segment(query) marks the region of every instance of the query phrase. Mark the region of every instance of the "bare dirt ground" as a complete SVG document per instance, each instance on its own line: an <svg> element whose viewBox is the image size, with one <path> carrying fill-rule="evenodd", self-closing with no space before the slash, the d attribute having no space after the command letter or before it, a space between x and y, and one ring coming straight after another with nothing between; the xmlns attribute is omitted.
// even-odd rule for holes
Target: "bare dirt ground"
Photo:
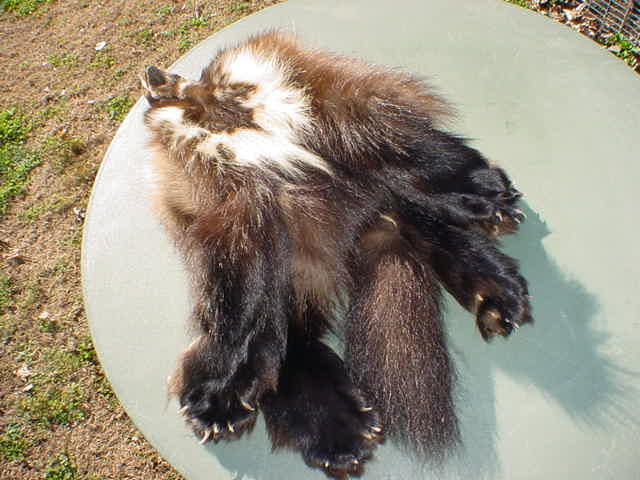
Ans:
<svg viewBox="0 0 640 480"><path fill-rule="evenodd" d="M17 150L0 150L0 156L14 151L29 155L33 163L23 176L10 170L14 157L0 157L0 181L7 183L10 176L17 186L0 209L0 479L90 480L115 479L181 479L140 435L117 402L95 358L82 302L79 267L82 224L90 190L102 157L121 120L141 92L137 75L147 65L167 66L203 38L243 16L278 1L274 0L160 1L0 0L0 28L0 149L4 143Z"/></svg>

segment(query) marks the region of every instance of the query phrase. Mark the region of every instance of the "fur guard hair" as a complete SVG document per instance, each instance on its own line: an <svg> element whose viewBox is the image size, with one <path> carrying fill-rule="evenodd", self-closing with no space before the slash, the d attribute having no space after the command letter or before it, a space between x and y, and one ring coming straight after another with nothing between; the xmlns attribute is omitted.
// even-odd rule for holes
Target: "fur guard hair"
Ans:
<svg viewBox="0 0 640 480"><path fill-rule="evenodd" d="M258 412L262 410L274 446L299 450L307 464L337 478L360 475L378 443L387 436L433 458L440 458L457 443L458 429L452 398L454 370L448 354L440 307L442 286L473 314L485 341L496 335L508 336L514 328L531 321L526 281L520 276L516 262L497 250L496 236L516 231L524 216L514 205L520 195L502 169L492 165L461 138L443 130L451 109L424 82L410 75L304 47L294 36L270 31L219 53L195 82L150 66L141 78L150 106L145 116L158 177L156 201L159 214L188 266L194 306L191 320L198 337L184 353L170 386L188 422L203 442L236 439L253 428ZM343 360L323 342L323 335L343 324L346 351Z"/></svg>

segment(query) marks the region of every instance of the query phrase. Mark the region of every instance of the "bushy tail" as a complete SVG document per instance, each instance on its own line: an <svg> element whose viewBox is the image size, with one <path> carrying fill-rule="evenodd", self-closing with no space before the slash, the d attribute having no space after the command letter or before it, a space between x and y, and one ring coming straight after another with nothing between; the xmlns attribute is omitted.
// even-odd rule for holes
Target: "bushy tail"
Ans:
<svg viewBox="0 0 640 480"><path fill-rule="evenodd" d="M381 416L388 436L435 460L440 459L457 440L458 430L452 399L453 367L448 354L445 335L441 323L441 289L436 277L430 267L424 251L411 244L398 220L383 216L379 225L362 239L364 258L356 277L360 283L355 296L347 327L346 344L346 361L354 382L371 400Z"/></svg>

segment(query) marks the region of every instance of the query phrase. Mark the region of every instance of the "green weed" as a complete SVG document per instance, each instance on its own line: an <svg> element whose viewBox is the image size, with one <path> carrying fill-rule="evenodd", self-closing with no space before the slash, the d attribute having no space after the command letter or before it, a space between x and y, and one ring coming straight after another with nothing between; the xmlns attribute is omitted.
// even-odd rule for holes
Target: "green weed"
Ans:
<svg viewBox="0 0 640 480"><path fill-rule="evenodd" d="M42 162L38 154L21 145L7 144L0 147L0 217L6 213L10 200L20 195L25 191L29 178L29 173Z"/></svg>
<svg viewBox="0 0 640 480"><path fill-rule="evenodd" d="M78 477L78 471L73 461L67 452L62 452L50 461L44 475L44 480L76 480Z"/></svg>
<svg viewBox="0 0 640 480"><path fill-rule="evenodd" d="M0 315L4 314L5 310L11 305L12 301L13 288L13 284L11 278L2 272L0 272Z"/></svg>
<svg viewBox="0 0 640 480"><path fill-rule="evenodd" d="M72 161L76 157L84 152L86 148L85 142L78 138L70 138L55 136L50 136L45 139L43 146L43 150L51 165L56 173L62 173L65 169Z"/></svg>
<svg viewBox="0 0 640 480"><path fill-rule="evenodd" d="M110 384L103 372L97 372L93 382L93 390L109 401L112 408L117 408L119 404Z"/></svg>
<svg viewBox="0 0 640 480"><path fill-rule="evenodd" d="M33 13L42 5L48 3L52 3L53 0L0 0L0 9L7 11L16 13L19 16L25 16L29 15Z"/></svg>
<svg viewBox="0 0 640 480"><path fill-rule="evenodd" d="M617 33L603 39L604 43L610 51L627 63L630 67L635 69L638 65L640 54L640 48L634 46L630 40L623 35Z"/></svg>
<svg viewBox="0 0 640 480"><path fill-rule="evenodd" d="M15 334L18 330L18 326L13 316L5 316L0 318L0 342L6 345L11 341Z"/></svg>
<svg viewBox="0 0 640 480"><path fill-rule="evenodd" d="M17 308L23 315L27 315L39 304L44 301L44 295L42 290L37 281L30 280L25 286L20 293L20 295L17 300Z"/></svg>
<svg viewBox="0 0 640 480"><path fill-rule="evenodd" d="M0 147L11 144L20 144L26 141L27 136L32 127L30 120L19 113L15 107L13 107L0 113Z"/></svg>
<svg viewBox="0 0 640 480"><path fill-rule="evenodd" d="M39 113L38 117L41 122L55 118L59 118L63 116L68 108L66 100L61 100L58 102L49 104Z"/></svg>
<svg viewBox="0 0 640 480"><path fill-rule="evenodd" d="M175 30L176 31L165 32L165 36L167 33L172 36L177 34L179 39L178 44L178 49L182 54L194 46L195 40L193 37L193 31L202 28L208 27L209 25L208 20L203 17L192 17Z"/></svg>
<svg viewBox="0 0 640 480"><path fill-rule="evenodd" d="M237 15L242 15L246 14L249 10L251 6L251 2L245 1L240 1L231 6L231 12Z"/></svg>
<svg viewBox="0 0 640 480"><path fill-rule="evenodd" d="M156 15L163 19L170 15L174 13L175 9L174 6L170 5L166 5L166 6L161 7L156 10Z"/></svg>
<svg viewBox="0 0 640 480"><path fill-rule="evenodd" d="M48 384L34 387L32 394L21 402L18 407L18 412L21 417L30 422L49 429L52 425L67 425L84 419L86 414L82 407L84 397L84 393L81 388L77 383L68 383L63 386Z"/></svg>
<svg viewBox="0 0 640 480"><path fill-rule="evenodd" d="M102 111L107 113L109 119L116 122L121 122L124 118L135 102L127 95L115 97L97 107Z"/></svg>
<svg viewBox="0 0 640 480"><path fill-rule="evenodd" d="M62 196L60 196L54 199L46 199L40 202L34 204L24 211L19 213L18 216L21 220L29 224L31 224L38 220L44 216L53 213L59 213L69 209L75 201L74 199Z"/></svg>
<svg viewBox="0 0 640 480"><path fill-rule="evenodd" d="M178 52L183 53L191 49L194 45L194 41L190 38L184 38L184 37L179 39L178 46Z"/></svg>
<svg viewBox="0 0 640 480"><path fill-rule="evenodd" d="M76 372L83 367L84 363L85 363L82 357L75 351L71 351L71 352L57 348L53 348L44 353L44 359L47 364L47 373L36 378L36 381L42 381L44 385L48 381L55 381L56 377L60 377L69 378Z"/></svg>
<svg viewBox="0 0 640 480"><path fill-rule="evenodd" d="M136 36L144 45L148 46L152 45L154 41L155 35L154 31L151 29L146 29L136 32Z"/></svg>
<svg viewBox="0 0 640 480"><path fill-rule="evenodd" d="M76 349L77 354L82 361L87 364L98 365L97 355L94 348L91 338L86 338L81 342L79 343Z"/></svg>
<svg viewBox="0 0 640 480"><path fill-rule="evenodd" d="M102 52L97 52L93 60L89 63L89 67L93 69L102 69L107 70L113 67L116 63L116 59L112 56L106 52L100 51Z"/></svg>
<svg viewBox="0 0 640 480"><path fill-rule="evenodd" d="M25 453L29 446L29 442L24 437L21 427L17 424L10 424L4 433L0 438L0 458L6 461L23 461L26 457Z"/></svg>
<svg viewBox="0 0 640 480"><path fill-rule="evenodd" d="M70 235L65 238L64 243L65 246L75 248L81 247L82 243L82 230L83 229L79 228L73 231L72 231ZM91 178L95 177L95 173L91 177Z"/></svg>
<svg viewBox="0 0 640 480"><path fill-rule="evenodd" d="M53 334L59 332L59 327L58 323L54 320L48 318L39 319L38 326L40 331L44 333Z"/></svg>
<svg viewBox="0 0 640 480"><path fill-rule="evenodd" d="M0 112L0 218L5 212L11 199L22 194L26 188L30 171L40 163L40 156L23 145L32 127L32 122L22 115L18 113L16 107Z"/></svg>
<svg viewBox="0 0 640 480"><path fill-rule="evenodd" d="M46 204L43 202L31 205L28 209L24 211L19 214L19 218L24 221L30 224L42 217L42 216L47 210Z"/></svg>
<svg viewBox="0 0 640 480"><path fill-rule="evenodd" d="M72 68L78 64L79 58L76 53L66 53L62 54L56 54L49 56L48 60L51 65L55 68L62 68L60 67Z"/></svg>

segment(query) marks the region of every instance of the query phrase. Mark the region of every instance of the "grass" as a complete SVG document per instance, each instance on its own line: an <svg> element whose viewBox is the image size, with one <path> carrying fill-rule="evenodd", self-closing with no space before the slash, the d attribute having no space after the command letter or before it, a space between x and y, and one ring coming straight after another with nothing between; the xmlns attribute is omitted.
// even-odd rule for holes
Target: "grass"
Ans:
<svg viewBox="0 0 640 480"><path fill-rule="evenodd" d="M53 0L0 0L0 8L5 11L12 12L16 13L19 16L27 16L32 14L38 10L41 5L49 3L52 3Z"/></svg>
<svg viewBox="0 0 640 480"><path fill-rule="evenodd" d="M113 67L116 63L116 59L107 52L101 51L96 53L93 59L89 64L89 68L96 69L102 69L107 70Z"/></svg>
<svg viewBox="0 0 640 480"><path fill-rule="evenodd" d="M63 67L70 68L76 67L80 59L76 53L65 53L63 54L56 54L49 56L48 60L51 65L55 68L59 68Z"/></svg>
<svg viewBox="0 0 640 480"><path fill-rule="evenodd" d="M0 271L0 315L3 315L12 302L13 287L13 283L10 277Z"/></svg>
<svg viewBox="0 0 640 480"><path fill-rule="evenodd" d="M86 149L86 145L84 141L78 138L59 136L48 136L45 140L42 149L50 163L56 173L62 173L68 165L72 162L74 158L83 153Z"/></svg>
<svg viewBox="0 0 640 480"><path fill-rule="evenodd" d="M155 35L154 30L147 28L146 29L140 30L135 33L135 35L144 45L148 46L154 43Z"/></svg>
<svg viewBox="0 0 640 480"><path fill-rule="evenodd" d="M38 113L38 123L43 123L48 120L55 119L61 119L68 110L68 101L65 99L59 99L56 101L54 101L49 104Z"/></svg>
<svg viewBox="0 0 640 480"><path fill-rule="evenodd" d="M31 224L44 217L51 214L61 213L71 208L75 202L75 197L58 196L51 199L45 199L32 205L28 208L17 215L24 222Z"/></svg>
<svg viewBox="0 0 640 480"><path fill-rule="evenodd" d="M96 352L93 345L91 338L87 338L79 343L76 349L76 352L80 359L86 364L98 365L98 361Z"/></svg>
<svg viewBox="0 0 640 480"><path fill-rule="evenodd" d="M18 415L24 420L32 424L48 429L55 425L68 425L82 420L87 416L83 408L84 394L83 389L76 383L72 382L61 386L50 383L34 387L27 398L22 400L18 406Z"/></svg>
<svg viewBox="0 0 640 480"><path fill-rule="evenodd" d="M33 126L31 121L26 117L22 115L13 107L0 113L0 217L6 212L10 199L22 194L26 188L31 170L40 164L40 156L23 145Z"/></svg>
<svg viewBox="0 0 640 480"><path fill-rule="evenodd" d="M53 334L57 333L61 329L56 321L49 318L38 318L38 327L41 332Z"/></svg>
<svg viewBox="0 0 640 480"><path fill-rule="evenodd" d="M10 461L19 462L26 459L26 452L30 445L28 441L24 437L22 429L20 425L13 423L8 425L7 429L0 438L0 458L4 461Z"/></svg>
<svg viewBox="0 0 640 480"><path fill-rule="evenodd" d="M106 113L109 119L118 123L122 121L135 102L127 94L122 96L117 96L102 104L97 108Z"/></svg>
<svg viewBox="0 0 640 480"><path fill-rule="evenodd" d="M164 19L175 12L175 7L172 5L167 5L157 9L155 13L159 18Z"/></svg>
<svg viewBox="0 0 640 480"><path fill-rule="evenodd" d="M195 43L192 33L195 30L209 26L208 20L203 17L193 17L186 21L179 27L175 31L179 39L178 46L179 53L183 53L192 48Z"/></svg>
<svg viewBox="0 0 640 480"><path fill-rule="evenodd" d="M248 1L239 1L241 2L236 2L231 8L231 12L234 14L238 15L242 15L247 14L251 7L251 3Z"/></svg>
<svg viewBox="0 0 640 480"><path fill-rule="evenodd" d="M28 183L29 173L37 166L41 163L40 156L31 150L19 145L5 145L0 148L0 217L6 213L10 200L22 194L25 190Z"/></svg>
<svg viewBox="0 0 640 480"><path fill-rule="evenodd" d="M45 300L44 293L37 280L31 280L26 282L16 303L17 309L22 315L26 319L39 304L43 304Z"/></svg>
<svg viewBox="0 0 640 480"><path fill-rule="evenodd" d="M62 452L50 461L44 475L44 480L76 480L78 477L77 467L67 452Z"/></svg>
<svg viewBox="0 0 640 480"><path fill-rule="evenodd" d="M19 113L16 107L13 107L0 113L0 146L11 144L19 144L24 142L32 128L31 122L24 116Z"/></svg>

